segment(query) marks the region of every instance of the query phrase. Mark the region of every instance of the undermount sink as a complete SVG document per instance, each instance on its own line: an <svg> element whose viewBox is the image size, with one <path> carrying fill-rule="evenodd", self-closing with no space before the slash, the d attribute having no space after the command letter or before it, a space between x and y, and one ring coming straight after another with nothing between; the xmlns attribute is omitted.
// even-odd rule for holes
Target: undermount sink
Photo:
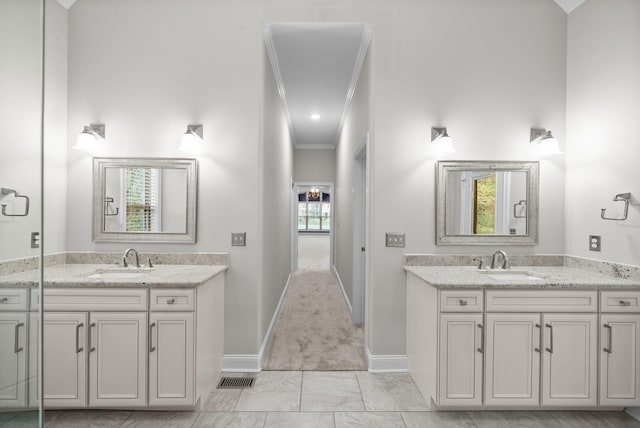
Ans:
<svg viewBox="0 0 640 428"><path fill-rule="evenodd" d="M492 270L488 271L479 272L494 279L508 281L518 280L516 281L525 280L535 281L538 280L542 280L542 279L525 271Z"/></svg>
<svg viewBox="0 0 640 428"><path fill-rule="evenodd" d="M153 268L144 268L122 268L102 269L98 270L91 274L87 276L87 278L98 279L139 279L143 278L146 273L153 271Z"/></svg>

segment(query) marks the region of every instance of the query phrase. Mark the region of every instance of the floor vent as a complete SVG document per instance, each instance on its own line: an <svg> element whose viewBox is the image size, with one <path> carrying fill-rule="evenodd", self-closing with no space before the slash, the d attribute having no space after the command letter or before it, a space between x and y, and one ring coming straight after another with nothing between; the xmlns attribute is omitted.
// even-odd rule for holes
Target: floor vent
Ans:
<svg viewBox="0 0 640 428"><path fill-rule="evenodd" d="M254 383L255 379L254 377L222 377L216 389L237 389L252 388Z"/></svg>

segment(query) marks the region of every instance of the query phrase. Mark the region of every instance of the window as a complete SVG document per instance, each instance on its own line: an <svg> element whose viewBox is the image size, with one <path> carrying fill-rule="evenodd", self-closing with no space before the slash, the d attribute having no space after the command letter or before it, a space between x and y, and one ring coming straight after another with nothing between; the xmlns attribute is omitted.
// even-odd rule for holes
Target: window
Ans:
<svg viewBox="0 0 640 428"><path fill-rule="evenodd" d="M330 231L330 193L323 193L319 196L315 198L309 198L306 192L298 193L298 231Z"/></svg>
<svg viewBox="0 0 640 428"><path fill-rule="evenodd" d="M126 193L126 231L145 232L158 232L160 223L158 205L159 205L160 189L159 170L150 168L128 168L126 171L125 183Z"/></svg>

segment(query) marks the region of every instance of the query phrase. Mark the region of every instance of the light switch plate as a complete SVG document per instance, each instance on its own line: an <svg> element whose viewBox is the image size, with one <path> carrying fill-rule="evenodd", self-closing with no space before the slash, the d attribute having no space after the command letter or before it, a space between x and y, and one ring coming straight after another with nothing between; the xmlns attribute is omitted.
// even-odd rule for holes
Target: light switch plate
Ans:
<svg viewBox="0 0 640 428"><path fill-rule="evenodd" d="M601 250L601 236L597 235L590 235L589 238L589 250L592 251L596 251L600 252Z"/></svg>
<svg viewBox="0 0 640 428"><path fill-rule="evenodd" d="M232 233L232 246L246 246L246 233Z"/></svg>
<svg viewBox="0 0 640 428"><path fill-rule="evenodd" d="M405 234L403 233L386 233L386 246L389 247L405 247Z"/></svg>

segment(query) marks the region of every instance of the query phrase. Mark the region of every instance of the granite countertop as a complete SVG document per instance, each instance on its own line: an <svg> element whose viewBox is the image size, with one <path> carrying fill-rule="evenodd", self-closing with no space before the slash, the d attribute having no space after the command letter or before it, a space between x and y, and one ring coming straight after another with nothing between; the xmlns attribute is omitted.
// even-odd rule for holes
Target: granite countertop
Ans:
<svg viewBox="0 0 640 428"><path fill-rule="evenodd" d="M439 289L454 289L458 288L473 289L503 289L507 288L518 289L629 289L636 288L640 291L640 281L623 279L583 270L561 266L527 266L519 267L515 266L507 270L496 269L495 272L511 273L526 272L540 279L513 279L507 278L495 279L487 275L493 272L488 269L479 270L475 267L467 266L405 266L404 269L429 284Z"/></svg>
<svg viewBox="0 0 640 428"><path fill-rule="evenodd" d="M228 269L228 265L157 265L151 268L122 268L115 265L99 264L64 264L45 268L44 287L172 287L185 288L196 287ZM0 287L38 287L39 271L33 270L8 275L0 276Z"/></svg>

